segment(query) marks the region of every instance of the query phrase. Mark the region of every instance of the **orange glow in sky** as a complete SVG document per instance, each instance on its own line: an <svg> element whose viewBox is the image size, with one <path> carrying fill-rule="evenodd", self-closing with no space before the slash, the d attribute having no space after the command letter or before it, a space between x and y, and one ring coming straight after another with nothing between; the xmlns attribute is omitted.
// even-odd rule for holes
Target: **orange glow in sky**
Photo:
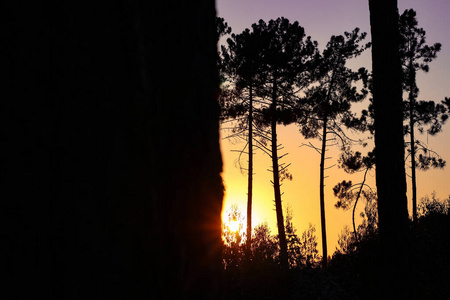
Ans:
<svg viewBox="0 0 450 300"><path fill-rule="evenodd" d="M286 127L279 125L279 141L285 146L284 151L289 154L283 158L284 162L293 164L288 168L294 177L292 181L283 181L281 186L284 215L287 204L291 206L293 214L293 223L297 230L297 234L300 234L308 228L309 224L315 225L317 230L318 248L321 252L319 189L319 172L320 156L315 150L301 145L310 142L318 146L320 140L304 140L295 125L290 125ZM270 159L260 151L255 151L254 164L252 227L267 221L271 229L272 235L277 233L273 188L271 183L272 175L268 170L271 165ZM336 251L338 236L346 225L351 228L351 210L336 209L334 205L337 201L333 194L332 187L344 179L351 180L355 183L362 181L363 173L358 173L350 175L335 166L325 171L325 203L328 250L330 255ZM233 143L228 140L221 140L221 147L224 166L223 178L226 190L223 208L223 220L228 222L226 212L233 204L237 204L240 211L245 218L247 209L247 174L240 171L236 164L238 153L230 151L240 149L245 143ZM418 193L418 199L435 191L440 199L450 196L450 188L448 181L450 171L448 167L443 170L437 170L431 169L425 172L417 171ZM450 127L447 123L442 134L428 140L430 146L448 160L449 141L444 136L450 134ZM335 165L339 152L336 147L329 147L328 155L330 159L326 162L327 166ZM369 171L366 183L376 190L374 171ZM363 220L359 215L365 205L360 201L356 218L357 225ZM407 176L409 209L411 205L410 178ZM370 145L362 149L363 155L370 149ZM247 158L243 155L242 164L247 165ZM407 174L411 173L408 167Z"/></svg>

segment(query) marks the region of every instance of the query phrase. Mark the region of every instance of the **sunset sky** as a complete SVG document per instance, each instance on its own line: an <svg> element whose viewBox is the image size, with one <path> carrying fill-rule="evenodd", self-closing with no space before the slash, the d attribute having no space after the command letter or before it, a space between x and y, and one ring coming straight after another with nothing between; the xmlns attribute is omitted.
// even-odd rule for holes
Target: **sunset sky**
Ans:
<svg viewBox="0 0 450 300"><path fill-rule="evenodd" d="M324 48L331 35L338 35L358 27L369 35L365 41L370 41L369 9L367 0L277 0L216 0L217 15L223 18L237 35L260 19L267 21L283 16L292 22L297 21L314 40L318 41L320 51ZM279 125L278 130L278 138L285 148L284 152L289 153L281 162L292 163L289 169L293 176L293 181L284 181L282 187L283 209L289 204L292 208L294 217L293 221L299 235L307 229L309 223L315 225L320 250L319 170L320 156L315 150L305 147L299 147L304 143L312 143L319 147L319 140L304 140L300 134L296 125L285 127ZM439 102L446 96L450 96L450 8L450 0L398 0L400 14L406 9L412 8L416 10L419 26L425 29L428 44L439 42L443 45L437 59L430 64L430 72L426 74L422 72L418 74L419 100L432 100ZM441 133L434 137L429 137L425 134L421 135L416 131L417 138L424 141L447 161L448 166L443 170L417 171L418 199L435 191L438 198L447 198L450 194L450 123L446 123ZM270 159L259 150L255 155L253 202L253 226L265 221L269 223L273 234L277 234L273 189L271 184ZM221 147L224 164L223 176L226 189L224 212L233 204L237 204L242 213L246 213L247 191L247 173L241 173L235 162L239 154L230 150L240 150L245 144L237 141L221 140ZM325 191L328 249L329 256L335 251L339 234L345 225L351 226L351 211L337 210L334 205L338 199L333 196L332 187L344 179L352 179L355 183L362 180L363 174L349 175L336 167L326 170ZM355 61L348 61L352 68L364 67L371 69L371 53L369 49ZM331 148L327 155L333 158L327 161L327 166L336 163L338 152ZM375 189L375 174L372 170L368 177L368 183ZM409 210L411 205L411 181L408 176L407 181ZM245 165L248 159L244 158L241 162ZM365 155L371 146L362 151ZM362 220L357 216L357 224ZM363 203L357 206L363 209ZM407 174L411 173L408 167ZM221 132L224 137L226 132Z"/></svg>

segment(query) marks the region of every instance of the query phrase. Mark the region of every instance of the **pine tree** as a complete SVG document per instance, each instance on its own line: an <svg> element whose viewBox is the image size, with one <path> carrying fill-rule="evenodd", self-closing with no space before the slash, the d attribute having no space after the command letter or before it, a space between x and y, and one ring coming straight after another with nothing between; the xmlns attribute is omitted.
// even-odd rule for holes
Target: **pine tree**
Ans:
<svg viewBox="0 0 450 300"><path fill-rule="evenodd" d="M447 109L443 103L437 104L433 101L417 101L419 90L416 80L416 75L418 71L429 72L429 63L436 59L438 53L441 49L441 43L436 43L430 46L426 44L426 33L424 29L418 27L418 22L416 18L416 13L412 8L403 12L399 19L400 45L400 56L402 64L403 74L403 90L408 93L408 99L405 103L405 119L409 119L409 123L405 128L405 133L409 133L410 138L409 147L409 153L411 161L412 203L413 221L417 220L417 190L416 167L424 170L430 167L436 167L443 168L446 164L440 157L431 151L422 143L415 140L415 129L417 126L422 133L424 125L428 125L427 134L434 135L441 131L443 123L448 119ZM422 155L416 156L421 149L426 155Z"/></svg>
<svg viewBox="0 0 450 300"><path fill-rule="evenodd" d="M260 70L261 66L258 34L247 29L240 34L232 34L231 38L227 39L227 47L223 46L222 51L223 60L222 67L226 76L226 80L232 85L223 104L225 117L234 119L236 123L231 136L242 138L246 143L244 147L239 151L241 156L244 152L248 154L248 168L246 169L248 176L247 203L247 239L246 243L247 255L250 259L251 249L252 225L253 183L253 175L254 131L259 129L255 127L259 126L254 122L255 106L254 91L261 85Z"/></svg>
<svg viewBox="0 0 450 300"><path fill-rule="evenodd" d="M282 116L286 111L289 116L292 108L292 104L295 94L295 81L305 70L308 66L307 62L310 61L316 52L317 43L311 41L310 37L305 37L304 29L297 22L291 23L285 18L279 18L275 20L270 20L267 24L261 20L256 24L252 25L253 30L259 33L262 60L261 62L263 67L261 70L265 83L264 88L258 91L262 98L270 98L270 103L265 110L265 119L262 121L270 126L270 147L267 151L272 160L273 183L275 199L275 206L280 247L280 260L282 268L286 270L288 266L287 244L283 216L280 185L281 175L286 174L286 166L280 165L279 160L283 155L279 156L280 145L277 138L277 124L283 122L285 124L293 120L287 120Z"/></svg>
<svg viewBox="0 0 450 300"><path fill-rule="evenodd" d="M367 74L366 70L362 68L355 72L346 66L347 60L356 57L362 53L370 44L359 45L361 41L366 37L366 33L359 33L359 29L357 28L350 33L345 31L344 35L332 36L321 56L316 59L316 84L306 92L306 96L300 103L305 112L299 118L300 130L306 138L320 137L322 141L320 149L315 148L320 154L320 198L322 245L323 255L323 268L327 263L327 250L324 181L325 177L325 165L328 137L332 135L334 141L341 145L342 149L348 151L347 148L351 140L344 131L342 127L356 127L355 118L350 110L352 103L362 101L368 93L364 88L359 92L354 85L359 80L366 80Z"/></svg>

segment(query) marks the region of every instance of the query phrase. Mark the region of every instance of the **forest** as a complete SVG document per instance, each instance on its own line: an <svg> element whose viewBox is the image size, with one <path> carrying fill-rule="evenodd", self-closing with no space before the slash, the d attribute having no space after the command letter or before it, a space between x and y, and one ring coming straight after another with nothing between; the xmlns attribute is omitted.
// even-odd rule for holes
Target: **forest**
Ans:
<svg viewBox="0 0 450 300"><path fill-rule="evenodd" d="M224 19L216 16L217 37L224 42L219 44L218 63L221 82L220 97L222 131L226 130L225 138L241 141L236 165L247 177L247 210L243 213L235 203L227 210L222 227L223 251L222 262L227 297L238 299L275 299L281 295L277 285L277 272L287 272L282 295L288 299L354 299L377 298L381 296L375 287L369 287L377 267L378 216L376 188L368 185L366 179L368 172L376 168L376 149L367 149L365 155L353 148L365 149L375 133L375 117L373 99L373 75L364 68L353 70L347 66L347 62L370 50L371 43L365 40L366 34L357 28L338 36L331 36L324 50L320 52L317 44L299 24L282 17L268 22L261 20L237 35ZM405 153L404 168L411 168L412 194L412 214L406 225L408 250L416 253L407 259L407 268L418 268L424 277L406 279L406 285L415 287L409 291L409 297L420 299L430 295L430 290L441 296L449 292L444 288L449 282L448 257L444 258L449 239L437 234L449 229L441 221L449 217L450 195L445 199L437 199L435 193L417 200L416 169L425 171L431 168L445 168L446 161L415 136L415 131L435 135L441 131L449 116L450 97L440 101L418 100L419 87L416 80L417 72L427 72L441 49L441 43L426 44L426 31L418 25L416 11L407 8L398 18L399 48L401 71L403 135ZM282 141L277 140L277 126L284 126L296 123L300 135L305 139L318 139L321 146L308 145L320 154L320 189L321 229L317 234L314 224L299 235L293 223L292 208L283 206L280 188L282 180L293 180L289 170L296 167L281 160L288 154L282 152ZM325 161L329 147L336 147L341 152L335 163L349 174L364 173L362 182L343 180L333 187L336 209L352 210L352 228L345 227L338 238L339 249L327 255L326 217L324 207L324 180L326 173ZM260 151L272 161L271 169L277 227L273 235L268 223L252 224L253 188L255 151ZM435 261L433 267L420 264L420 257L430 259L435 254L422 252L432 244L439 257L434 259L447 261L444 267ZM364 206L362 223L356 225L355 216L357 203ZM435 232L436 236L426 242L419 233L424 230ZM364 101L369 105L356 112L351 105ZM322 250L319 256L317 237L322 239ZM345 268L346 274L339 273Z"/></svg>
<svg viewBox="0 0 450 300"><path fill-rule="evenodd" d="M420 86L417 76L430 70L446 45L428 43L412 9L399 14L397 2L369 0L370 37L356 27L331 37L322 52L300 23L283 17L259 21L241 33L233 32L223 19L217 18L215 0L111 1L86 4L78 1L39 2L6 0L2 6L2 88L2 131L1 204L1 299L371 299L390 298L399 299L448 298L450 285L450 227L449 198L429 197L407 199L406 168L412 165L418 170L445 167L445 154L432 152L414 133L440 134L449 115L449 98L424 101L417 97ZM364 207L364 220L343 231L337 252L328 253L317 246L327 244L326 215L323 211L323 187L316 200L321 208L321 223L297 232L292 209L283 202L282 181L291 179L294 168L284 156L277 130L290 123L299 127L298 135L319 142L321 179L328 176L324 163L327 146L339 149L338 164L349 173L375 173L376 187L344 178L332 185L337 209L354 210L354 206ZM246 163L247 211L232 208L223 224L221 219L224 195L223 164L220 146L220 128L227 123L236 139L242 139L241 162ZM253 152L270 157L276 228L253 222L252 169L257 159ZM371 51L372 70L350 68L348 62ZM373 138L375 147L359 145L359 134ZM414 213L408 217L407 203L414 205Z"/></svg>

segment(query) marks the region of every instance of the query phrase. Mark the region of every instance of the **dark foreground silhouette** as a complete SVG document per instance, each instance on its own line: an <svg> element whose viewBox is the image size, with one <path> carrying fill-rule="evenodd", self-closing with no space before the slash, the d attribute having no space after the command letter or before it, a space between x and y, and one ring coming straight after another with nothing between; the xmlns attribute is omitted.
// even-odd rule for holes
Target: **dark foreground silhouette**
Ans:
<svg viewBox="0 0 450 300"><path fill-rule="evenodd" d="M379 243L378 231L362 236L359 243L353 242L348 244L344 253L336 251L329 263L327 268L300 266L289 269L288 274L284 274L276 262L258 260L249 266L244 263L235 268L230 268L223 271L223 277L222 299L378 299L391 294L382 288L383 277ZM448 206L437 206L431 202L430 210L415 223L409 223L406 240L406 266L401 272L404 282L407 282L407 288L402 291L402 299L446 299L450 293L450 236L450 212Z"/></svg>
<svg viewBox="0 0 450 300"><path fill-rule="evenodd" d="M193 4L183 1L115 1L85 4L74 1L52 3L7 1L2 5L3 25L0 29L5 42L1 49L2 71L7 73L2 85L1 111L2 130L1 199L1 275L8 280L2 283L0 299L217 299L220 264L220 218L223 195L217 102L215 96L218 85L216 66L215 8L213 0L200 0Z"/></svg>

